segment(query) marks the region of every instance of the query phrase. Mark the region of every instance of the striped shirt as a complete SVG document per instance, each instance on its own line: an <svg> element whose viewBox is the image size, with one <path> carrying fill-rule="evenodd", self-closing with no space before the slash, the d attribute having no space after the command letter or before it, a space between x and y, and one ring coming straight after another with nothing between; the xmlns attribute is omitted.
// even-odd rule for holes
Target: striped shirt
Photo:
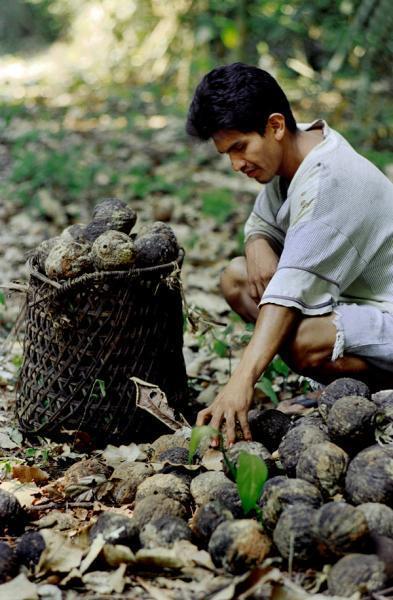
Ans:
<svg viewBox="0 0 393 600"><path fill-rule="evenodd" d="M346 140L323 121L316 121L310 125L299 125L302 130L322 128L324 140L311 150L301 163L287 189L284 180L277 176L263 188L257 197L253 210L245 225L245 239L257 233L274 243L281 251L277 270L265 290L259 306L269 303L298 308L305 316L328 314L338 302L372 305L393 314L393 184L371 163L355 151Z"/></svg>

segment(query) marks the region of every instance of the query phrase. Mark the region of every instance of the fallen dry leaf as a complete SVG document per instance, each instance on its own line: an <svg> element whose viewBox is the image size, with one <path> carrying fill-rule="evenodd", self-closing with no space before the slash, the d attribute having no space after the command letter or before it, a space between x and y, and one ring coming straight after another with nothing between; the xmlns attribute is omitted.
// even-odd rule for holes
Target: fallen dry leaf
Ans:
<svg viewBox="0 0 393 600"><path fill-rule="evenodd" d="M127 565L123 564L118 567L118 569L111 573L104 571L91 572L84 575L82 580L86 587L88 589L100 594L111 594L114 592L121 594L123 591L126 581L124 577Z"/></svg>
<svg viewBox="0 0 393 600"><path fill-rule="evenodd" d="M83 554L82 550L70 542L68 538L61 534L49 529L45 529L40 532L44 539L46 547L42 553L38 564L36 568L36 576L42 576L49 572L56 572L67 573L72 569L79 566L81 562Z"/></svg>
<svg viewBox="0 0 393 600"><path fill-rule="evenodd" d="M134 564L136 561L134 554L128 546L117 544L105 544L102 550L102 554L104 559L109 566L114 567L118 567L121 563L130 564Z"/></svg>
<svg viewBox="0 0 393 600"><path fill-rule="evenodd" d="M136 388L136 405L140 408L150 413L166 425L173 431L181 429L186 426L190 427L183 417L180 422L175 416L174 410L169 405L165 394L158 386L142 380L136 377L131 377L130 379L134 384Z"/></svg>
<svg viewBox="0 0 393 600"><path fill-rule="evenodd" d="M34 466L20 465L14 465L12 471L12 477L18 480L23 483L28 483L33 481L37 482L42 481L47 481L50 475L38 467Z"/></svg>
<svg viewBox="0 0 393 600"><path fill-rule="evenodd" d="M11 581L0 585L0 600L38 600L39 597L36 585L30 582L27 578L25 574L20 574Z"/></svg>
<svg viewBox="0 0 393 600"><path fill-rule="evenodd" d="M132 443L127 446L123 445L117 447L109 444L105 449L102 454L102 456L107 464L114 468L125 462L134 462L140 460L144 460L146 457L145 453L141 451L141 449L134 443Z"/></svg>
<svg viewBox="0 0 393 600"><path fill-rule="evenodd" d="M13 480L11 481L4 481L0 483L0 489L7 491L15 495L19 501L22 506L27 507L31 506L34 502L35 499L41 495L41 491L34 482L21 484L18 480Z"/></svg>

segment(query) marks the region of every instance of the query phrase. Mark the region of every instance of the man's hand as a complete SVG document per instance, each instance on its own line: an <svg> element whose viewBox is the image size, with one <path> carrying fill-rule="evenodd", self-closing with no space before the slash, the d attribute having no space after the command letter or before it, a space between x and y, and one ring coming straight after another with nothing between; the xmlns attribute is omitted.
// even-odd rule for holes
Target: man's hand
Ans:
<svg viewBox="0 0 393 600"><path fill-rule="evenodd" d="M219 430L223 420L226 420L227 438L228 444L235 443L235 425L237 420L240 424L245 439L250 441L251 435L248 423L248 411L251 405L254 386L263 372L280 349L300 319L300 313L296 309L270 304L266 304L261 307L252 337L244 352L240 361L227 384L218 395L211 406L199 412L196 425L200 426L208 423L213 427ZM219 440L215 440L215 447Z"/></svg>
<svg viewBox="0 0 393 600"><path fill-rule="evenodd" d="M227 441L228 445L234 444L236 437L235 433L236 421L239 422L245 440L251 440L252 438L248 422L248 413L253 397L253 384L243 382L240 376L234 373L228 383L221 391L211 405L198 413L196 425L200 426L208 423L218 431L225 418L226 426ZM218 446L218 439L212 440L212 446Z"/></svg>
<svg viewBox="0 0 393 600"><path fill-rule="evenodd" d="M278 262L278 257L269 244L266 239L256 236L251 238L247 241L245 249L249 289L250 295L256 303L259 303L265 289L276 271Z"/></svg>

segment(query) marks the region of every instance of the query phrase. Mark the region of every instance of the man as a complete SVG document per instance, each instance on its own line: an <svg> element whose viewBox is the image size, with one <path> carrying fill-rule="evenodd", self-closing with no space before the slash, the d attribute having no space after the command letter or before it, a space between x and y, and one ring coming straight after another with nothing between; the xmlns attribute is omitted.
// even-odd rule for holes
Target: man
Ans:
<svg viewBox="0 0 393 600"><path fill-rule="evenodd" d="M280 353L294 370L324 384L347 375L369 383L373 390L393 387L393 185L379 170L352 148L344 138L320 120L307 125L297 125L285 94L274 79L263 70L239 63L214 69L204 77L196 90L189 112L187 124L188 133L203 140L212 138L218 152L228 154L233 169L266 185L259 194L245 228L245 257L235 258L222 275L221 288L230 306L247 321L256 321L254 334L231 378L210 407L199 412L197 425L208 422L218 430L225 419L228 444L235 442L235 422L239 422L245 439L251 439L247 418L255 383L276 354Z"/></svg>

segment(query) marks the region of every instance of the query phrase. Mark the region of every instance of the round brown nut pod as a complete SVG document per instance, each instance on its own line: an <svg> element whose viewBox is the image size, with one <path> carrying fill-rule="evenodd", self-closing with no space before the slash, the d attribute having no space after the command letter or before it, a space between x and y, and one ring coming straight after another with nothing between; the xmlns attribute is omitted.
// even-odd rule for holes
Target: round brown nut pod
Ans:
<svg viewBox="0 0 393 600"><path fill-rule="evenodd" d="M178 517L170 516L164 516L148 523L142 528L139 536L141 544L145 548L164 547L171 548L176 541L185 540L191 541L191 530L183 520Z"/></svg>
<svg viewBox="0 0 393 600"><path fill-rule="evenodd" d="M383 405L385 402L389 403L393 403L393 392L392 388L387 390L381 390L373 394L372 393L371 399L378 407Z"/></svg>
<svg viewBox="0 0 393 600"><path fill-rule="evenodd" d="M0 584L6 581L8 577L11 577L14 573L16 569L16 564L15 557L13 551L9 545L5 541L0 541ZM7 597L3 594L3 598Z"/></svg>
<svg viewBox="0 0 393 600"><path fill-rule="evenodd" d="M243 519L221 523L212 534L208 547L212 560L217 567L223 567L225 570L235 574L243 572L261 563L268 556L271 546L271 541L262 531L261 527L256 521L249 519Z"/></svg>
<svg viewBox="0 0 393 600"><path fill-rule="evenodd" d="M361 511L354 507L343 502L329 502L317 510L314 517L313 526L313 531L316 541L316 546L320 555L328 559L342 556L347 553L362 549L364 545L368 540L369 531L366 518Z"/></svg>
<svg viewBox="0 0 393 600"><path fill-rule="evenodd" d="M116 198L106 198L95 206L93 213L93 220L103 222L107 224L109 229L113 229L128 234L130 233L136 222L137 216L134 210L129 207L122 201Z"/></svg>
<svg viewBox="0 0 393 600"><path fill-rule="evenodd" d="M387 579L384 568L384 563L378 559L377 555L369 555L353 553L341 558L332 568L328 576L328 590L330 594L341 597L351 597L357 592L364 594L369 594L384 588L387 583Z"/></svg>
<svg viewBox="0 0 393 600"><path fill-rule="evenodd" d="M321 491L324 497L331 498L338 493L343 493L345 482L345 475L349 460L347 453L336 445L330 442L321 442L323 443L313 445L304 450L299 458L296 469L296 476L317 486Z"/></svg>
<svg viewBox="0 0 393 600"><path fill-rule="evenodd" d="M377 410L375 418L375 438L378 443L382 445L391 444L393 443L393 392L384 397L377 406Z"/></svg>
<svg viewBox="0 0 393 600"><path fill-rule="evenodd" d="M355 379L349 378L338 378L324 388L318 401L318 408L322 418L326 421L331 408L336 401L337 400L345 396L361 396L370 399L371 396L370 391L367 385Z"/></svg>
<svg viewBox="0 0 393 600"><path fill-rule="evenodd" d="M304 416L301 416L294 421L292 427L305 426L310 426L317 427L323 431L323 432L327 433L327 428L318 410L313 410L312 412Z"/></svg>
<svg viewBox="0 0 393 600"><path fill-rule="evenodd" d="M34 249L33 255L36 264L40 272L45 273L45 262L52 248L56 246L61 239L60 235L46 240L43 240L35 250Z"/></svg>
<svg viewBox="0 0 393 600"><path fill-rule="evenodd" d="M140 462L136 462L132 463L124 463L116 467L111 477L111 482L115 484L111 494L117 505L127 504L132 503L135 499L137 488L144 480L154 474L155 470L153 466L149 464Z"/></svg>
<svg viewBox="0 0 393 600"><path fill-rule="evenodd" d="M363 513L367 521L370 533L389 537L393 539L393 509L381 503L373 502L369 502L367 503L360 504L356 507Z"/></svg>
<svg viewBox="0 0 393 600"><path fill-rule="evenodd" d="M100 533L107 543L118 544L130 546L136 546L138 539L138 530L134 521L134 519L116 513L102 512L96 522L89 531L89 537L92 542Z"/></svg>
<svg viewBox="0 0 393 600"><path fill-rule="evenodd" d="M229 462L237 469L239 457L241 453L247 453L258 457L266 464L269 475L275 470L275 463L270 453L261 443L253 441L241 441L234 444L226 451L226 455ZM230 469L224 460L223 467L224 465L224 473L229 477L233 476Z"/></svg>
<svg viewBox="0 0 393 600"><path fill-rule="evenodd" d="M349 501L356 505L368 502L379 502L391 506L393 505L393 448L375 445L361 451L352 460L349 464L346 475L345 486L346 491Z"/></svg>
<svg viewBox="0 0 393 600"><path fill-rule="evenodd" d="M162 452L178 447L186 448L188 451L189 444L189 440L184 437L174 434L166 434L158 437L151 445L152 455L151 460L155 462L159 462L159 457Z"/></svg>
<svg viewBox="0 0 393 600"><path fill-rule="evenodd" d="M77 242L73 240L60 239L58 243L51 249L45 261L45 273L51 279L67 279L76 277L92 270L92 262L90 254L91 249L90 244Z"/></svg>
<svg viewBox="0 0 393 600"><path fill-rule="evenodd" d="M187 448L179 447L175 447L166 450L160 453L157 458L159 462L166 462L175 465L187 465L189 457L189 452Z"/></svg>
<svg viewBox="0 0 393 600"><path fill-rule="evenodd" d="M233 520L233 516L230 510L225 507L220 501L217 500L198 507L192 518L190 526L193 533L198 543L204 544L208 543L213 532L222 522Z"/></svg>
<svg viewBox="0 0 393 600"><path fill-rule="evenodd" d="M138 487L136 495L136 503L151 495L163 494L164 495L180 502L185 506L189 504L191 500L190 491L190 486L181 478L173 474L155 474L145 479Z"/></svg>
<svg viewBox="0 0 393 600"><path fill-rule="evenodd" d="M135 259L135 253L133 241L124 233L112 230L108 230L97 238L92 245L91 254L95 269L99 271L127 270L133 266Z"/></svg>
<svg viewBox="0 0 393 600"><path fill-rule="evenodd" d="M257 409L253 409L248 412L248 420L253 440L261 443L271 452L276 451L283 437L288 431L291 425L291 418L286 414L278 410L274 409L261 410Z"/></svg>
<svg viewBox="0 0 393 600"><path fill-rule="evenodd" d="M277 476L270 479L266 482L260 502L260 506L263 512L263 524L267 532L273 532L274 529L283 510L290 506L301 504L306 505L310 508L318 508L323 502L322 496L317 487L306 481L299 479L291 479L281 476Z"/></svg>
<svg viewBox="0 0 393 600"><path fill-rule="evenodd" d="M313 520L316 510L307 505L301 504L287 507L281 514L273 533L273 539L276 546L282 556L287 559L292 555L297 561L311 561L315 556L315 541L312 526Z"/></svg>
<svg viewBox="0 0 393 600"><path fill-rule="evenodd" d="M73 240L77 242L86 242L85 231L86 225L82 224L73 224L64 229L60 236L60 238L68 240Z"/></svg>
<svg viewBox="0 0 393 600"><path fill-rule="evenodd" d="M299 458L303 451L311 446L326 441L330 441L326 433L318 427L310 425L306 426L299 425L289 430L280 444L278 450L280 460L288 476L294 477L296 472L296 466Z"/></svg>
<svg viewBox="0 0 393 600"><path fill-rule="evenodd" d="M234 483L226 477L224 473L220 471L216 472L212 471L206 471L208 472L202 473L193 479L191 483L191 491L194 501L197 506L205 504L210 501L216 499L214 496L216 490L226 486L236 487Z"/></svg>
<svg viewBox="0 0 393 600"><path fill-rule="evenodd" d="M142 228L139 233L139 237L143 236L147 234L160 234L164 235L170 239L176 247L178 245L176 236L173 230L167 223L160 221L156 221L151 225L149 225Z"/></svg>
<svg viewBox="0 0 393 600"><path fill-rule="evenodd" d="M241 501L237 487L234 483L230 482L229 484L225 484L219 487L214 489L212 493L212 499L217 500L227 508L232 514L234 518L241 518L245 517L245 516ZM253 517L255 515L250 512L249 517Z"/></svg>
<svg viewBox="0 0 393 600"><path fill-rule="evenodd" d="M12 531L19 531L23 529L26 515L18 499L12 494L4 490L0 490L0 533L3 533L6 528Z"/></svg>
<svg viewBox="0 0 393 600"><path fill-rule="evenodd" d="M17 542L15 553L17 559L19 563L23 564L32 570L38 563L42 553L46 546L44 539L40 532L27 532L21 536Z"/></svg>
<svg viewBox="0 0 393 600"><path fill-rule="evenodd" d="M150 233L143 236L137 237L134 243L136 256L135 259L135 266L138 268L144 268L169 263L177 259L178 253L178 247L168 236L161 234Z"/></svg>
<svg viewBox="0 0 393 600"><path fill-rule="evenodd" d="M358 396L344 396L336 401L331 408L327 419L327 423L329 435L332 440L352 453L357 449L367 447L375 441L374 430L375 417L377 409L373 402L365 398Z"/></svg>
<svg viewBox="0 0 393 600"><path fill-rule="evenodd" d="M169 515L179 517L183 519L187 517L187 511L183 504L162 494L157 494L155 495L151 495L136 503L132 519L139 530L141 530L144 525L150 521L155 520L161 517Z"/></svg>

